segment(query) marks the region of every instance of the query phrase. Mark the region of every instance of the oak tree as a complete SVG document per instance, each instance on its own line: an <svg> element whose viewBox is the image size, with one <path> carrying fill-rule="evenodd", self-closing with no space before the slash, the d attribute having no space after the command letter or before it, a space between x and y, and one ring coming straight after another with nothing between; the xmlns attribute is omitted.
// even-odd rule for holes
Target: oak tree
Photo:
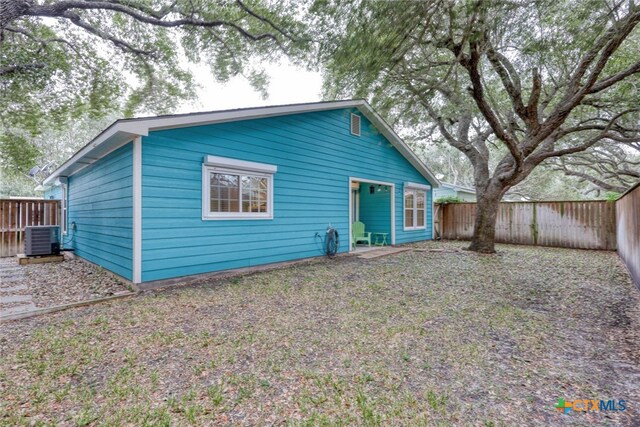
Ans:
<svg viewBox="0 0 640 427"><path fill-rule="evenodd" d="M598 144L638 141L640 137L638 126L640 55L638 48L640 7L632 1L589 0L578 2L558 0L541 0L529 2L505 1L496 2L439 0L431 2L338 1L332 2L318 1L312 9L316 38L322 40L317 56L325 68L325 96L367 96L389 118L408 128L429 125L433 128L433 138L444 141L464 153L474 167L474 180L478 198L475 227L470 249L481 252L494 253L496 217L500 200L509 189L523 181L543 162L584 151Z"/></svg>

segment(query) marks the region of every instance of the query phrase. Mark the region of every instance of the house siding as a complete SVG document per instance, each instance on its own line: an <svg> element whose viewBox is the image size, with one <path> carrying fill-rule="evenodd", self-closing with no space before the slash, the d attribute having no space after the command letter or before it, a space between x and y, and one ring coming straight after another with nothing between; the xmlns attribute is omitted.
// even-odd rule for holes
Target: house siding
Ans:
<svg viewBox="0 0 640 427"><path fill-rule="evenodd" d="M476 195L465 192L459 191L454 188L449 187L444 185L439 188L433 190L434 196L434 200L437 202L439 198L452 197L456 197L463 201L476 202Z"/></svg>
<svg viewBox="0 0 640 427"><path fill-rule="evenodd" d="M47 188L44 192L44 199L51 200L61 200L62 198L62 187L60 186L54 186Z"/></svg>
<svg viewBox="0 0 640 427"><path fill-rule="evenodd" d="M363 115L362 120L362 136L350 135L349 127L351 108L149 132L142 140L142 282L323 255L322 242L316 233L323 237L329 223L339 231L341 238L340 252L349 251L349 177L395 183L396 244L431 238L431 198L429 194L426 230L404 231L402 222L403 196L403 183L408 181L430 184ZM278 170L274 177L274 218L270 220L202 220L201 197L202 162L205 155L211 155L277 165Z"/></svg>
<svg viewBox="0 0 640 427"><path fill-rule="evenodd" d="M133 169L132 144L129 143L68 178L68 233L64 239L66 247L72 247L75 254L105 268L130 280L132 279L132 252L133 210L132 177ZM76 222L77 230L73 230L71 224Z"/></svg>
<svg viewBox="0 0 640 427"><path fill-rule="evenodd" d="M456 197L457 195L456 191L450 188L444 187L442 187L437 189L433 190L434 194L434 198L436 202L439 198L449 197Z"/></svg>

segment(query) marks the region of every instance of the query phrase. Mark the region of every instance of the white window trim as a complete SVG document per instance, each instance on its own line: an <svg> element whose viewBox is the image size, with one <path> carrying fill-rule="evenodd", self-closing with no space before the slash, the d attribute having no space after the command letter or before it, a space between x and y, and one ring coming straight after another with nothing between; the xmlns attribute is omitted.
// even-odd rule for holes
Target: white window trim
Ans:
<svg viewBox="0 0 640 427"><path fill-rule="evenodd" d="M63 236L68 234L68 186L66 182L63 183L61 183L61 189L62 193L61 200L61 227Z"/></svg>
<svg viewBox="0 0 640 427"><path fill-rule="evenodd" d="M404 188L407 189L418 189L427 191L431 189L431 185L417 183L411 182L408 182L404 183Z"/></svg>
<svg viewBox="0 0 640 427"><path fill-rule="evenodd" d="M277 172L277 166L275 165L254 162L209 155L204 157L204 163L206 166L219 167L227 169L234 169L246 172L257 172L269 174L273 174Z"/></svg>
<svg viewBox="0 0 640 427"><path fill-rule="evenodd" d="M68 177L58 177L55 181L53 185L56 186L60 186L62 194L60 200L60 227L63 236L68 234Z"/></svg>
<svg viewBox="0 0 640 427"><path fill-rule="evenodd" d="M406 231L425 230L427 222L427 191L432 188L428 185L408 182L405 183L402 195L403 199L403 209L402 213L403 217L403 230ZM405 193L408 191L412 191L414 195L414 206L412 207L414 224L408 226L406 223L406 200ZM424 192L425 207L424 208L424 225L420 226L415 225L417 222L417 210L418 212L417 203L417 192Z"/></svg>
<svg viewBox="0 0 640 427"><path fill-rule="evenodd" d="M350 131L351 135L357 136L361 136L362 118L361 116L353 113L351 113L350 118ZM358 120L358 129L357 133L353 131L354 120Z"/></svg>
<svg viewBox="0 0 640 427"><path fill-rule="evenodd" d="M269 220L274 218L273 187L273 175L277 170L277 166L228 158L213 156L205 156L204 162L202 166L202 220ZM209 174L213 172L238 175L247 175L267 178L268 182L267 207L267 213L243 212L210 212L210 183ZM240 197L239 202L242 207L242 192L240 189Z"/></svg>

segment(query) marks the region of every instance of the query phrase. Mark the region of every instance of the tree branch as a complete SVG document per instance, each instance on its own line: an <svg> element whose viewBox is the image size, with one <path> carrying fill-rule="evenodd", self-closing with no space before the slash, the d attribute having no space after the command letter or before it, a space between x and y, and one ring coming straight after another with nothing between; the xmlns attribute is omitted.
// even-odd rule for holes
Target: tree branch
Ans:
<svg viewBox="0 0 640 427"><path fill-rule="evenodd" d="M19 64L8 66L9 67L0 68L0 76L6 76L14 74L37 70L46 67L46 63L32 63L30 64Z"/></svg>
<svg viewBox="0 0 640 427"><path fill-rule="evenodd" d="M521 89L518 84L514 83L508 70L503 64L509 61L502 55L495 51L495 49L488 43L487 53L487 57L493 68L498 75L511 101L514 110L519 117L526 123L528 123L528 112L524 105L521 94Z"/></svg>
<svg viewBox="0 0 640 427"><path fill-rule="evenodd" d="M568 84L565 94L559 103L542 125L536 136L536 144L546 139L562 124L577 105L581 103L584 98L594 86L599 76L611 57L640 21L640 8L632 7L629 13L624 19L617 21L601 36L597 40L582 58ZM582 80L591 66L591 70L585 83L581 85ZM597 58L597 63L593 63Z"/></svg>
<svg viewBox="0 0 640 427"><path fill-rule="evenodd" d="M518 165L522 163L523 157L516 140L506 132L504 127L486 100L484 94L484 90L479 70L480 54L477 42L469 42L470 50L468 57L460 54L461 46L454 46L454 55L457 51L460 63L467 70L472 83L471 94L476 104L497 137L504 142Z"/></svg>
<svg viewBox="0 0 640 427"><path fill-rule="evenodd" d="M593 87L589 90L589 94L593 94L601 91L610 87L619 82L632 75L640 72L640 62L637 62L625 70L612 75L593 85Z"/></svg>
<svg viewBox="0 0 640 427"><path fill-rule="evenodd" d="M160 13L148 14L124 4L105 1L62 0L56 3L32 6L25 11L24 16L57 17L71 18L65 14L72 9L93 10L109 10L123 13L140 22L166 28L171 28L185 26L201 27L206 28L226 26L232 28L240 33L244 37L253 41L258 41L266 39L270 39L280 45L278 39L272 33L252 34L239 25L233 22L222 20L214 20L208 21L190 17L183 17L179 19L171 20L163 20L165 14ZM157 16L163 16L159 19Z"/></svg>
<svg viewBox="0 0 640 427"><path fill-rule="evenodd" d="M607 139L619 140L619 136L610 132L610 130L615 124L618 119L627 114L638 111L638 109L630 109L619 113L611 119L602 131L582 144L571 147L553 151L553 146L550 144L551 150L545 152L545 147L537 153L529 157L533 163L537 165L544 160L551 157L558 157L583 151L593 146L599 141L603 139Z"/></svg>
<svg viewBox="0 0 640 427"><path fill-rule="evenodd" d="M251 16L265 23L278 32L287 38L292 41L296 41L296 38L291 35L285 30L279 26L269 19L258 14L249 8L240 0L236 0L236 2L239 6L244 11Z"/></svg>

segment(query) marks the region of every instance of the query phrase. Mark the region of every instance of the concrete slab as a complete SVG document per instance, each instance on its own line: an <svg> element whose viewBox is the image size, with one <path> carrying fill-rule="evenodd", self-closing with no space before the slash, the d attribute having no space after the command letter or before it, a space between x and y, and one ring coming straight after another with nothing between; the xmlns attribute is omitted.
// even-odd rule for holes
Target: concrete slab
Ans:
<svg viewBox="0 0 640 427"><path fill-rule="evenodd" d="M32 302L29 303L0 309L0 319L9 316L16 315L24 313L33 312L36 308L35 304Z"/></svg>
<svg viewBox="0 0 640 427"><path fill-rule="evenodd" d="M14 293L22 291L29 289L26 285L22 284L7 286L6 287L4 283L0 285L0 293Z"/></svg>
<svg viewBox="0 0 640 427"><path fill-rule="evenodd" d="M7 295L5 296L0 296L0 303L10 303L25 302L29 302L33 301L31 295Z"/></svg>
<svg viewBox="0 0 640 427"><path fill-rule="evenodd" d="M364 253L357 258L366 259L371 259L389 255L398 253L411 250L411 248L405 247L383 247L376 250Z"/></svg>

